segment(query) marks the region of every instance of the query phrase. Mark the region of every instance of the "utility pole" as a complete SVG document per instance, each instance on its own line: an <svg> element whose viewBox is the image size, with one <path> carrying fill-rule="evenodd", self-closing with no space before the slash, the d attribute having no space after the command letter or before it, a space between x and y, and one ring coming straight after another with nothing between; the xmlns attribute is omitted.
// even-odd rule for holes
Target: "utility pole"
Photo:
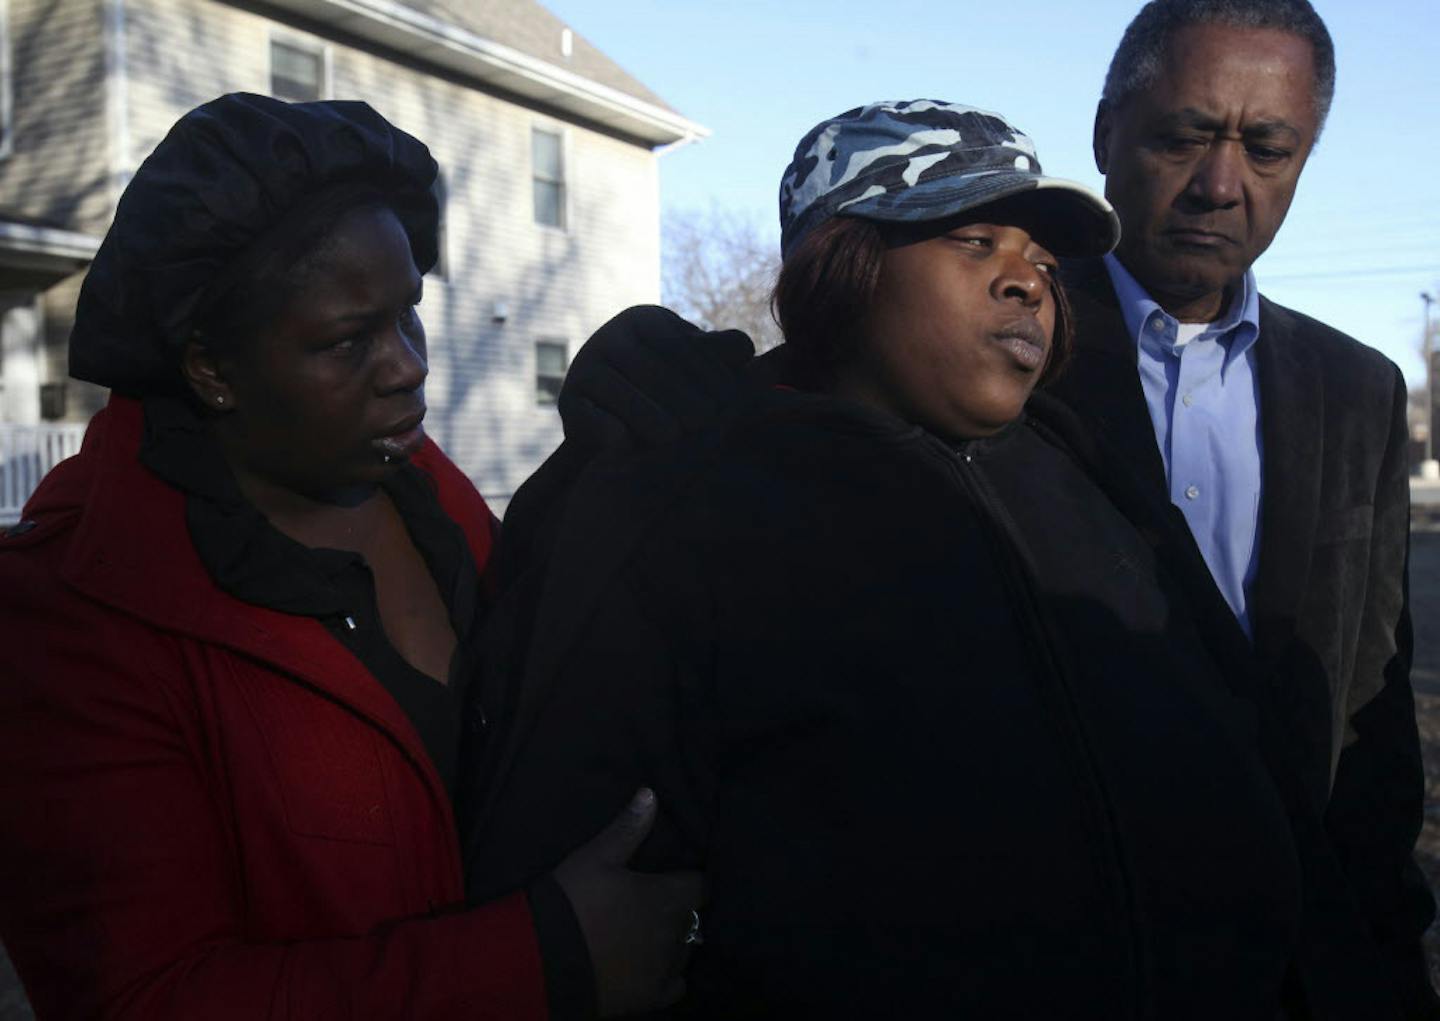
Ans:
<svg viewBox="0 0 1440 1021"><path fill-rule="evenodd" d="M1433 478L1440 474L1440 467L1434 459L1435 446L1434 435L1436 423L1434 393L1434 348L1431 321L1431 306L1436 299L1427 291L1420 294L1423 304L1422 337L1422 351L1425 368L1425 395L1424 408L1426 431L1424 460L1421 466L1421 475L1425 478Z"/></svg>

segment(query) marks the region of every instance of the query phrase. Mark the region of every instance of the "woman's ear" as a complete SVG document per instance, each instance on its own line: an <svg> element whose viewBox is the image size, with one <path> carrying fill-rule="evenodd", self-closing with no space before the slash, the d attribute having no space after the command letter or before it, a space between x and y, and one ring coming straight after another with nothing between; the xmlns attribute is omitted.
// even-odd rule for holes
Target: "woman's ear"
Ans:
<svg viewBox="0 0 1440 1021"><path fill-rule="evenodd" d="M187 342L182 353L181 369L187 383L202 405L219 412L233 411L238 406L234 393L215 353L198 339L193 339Z"/></svg>

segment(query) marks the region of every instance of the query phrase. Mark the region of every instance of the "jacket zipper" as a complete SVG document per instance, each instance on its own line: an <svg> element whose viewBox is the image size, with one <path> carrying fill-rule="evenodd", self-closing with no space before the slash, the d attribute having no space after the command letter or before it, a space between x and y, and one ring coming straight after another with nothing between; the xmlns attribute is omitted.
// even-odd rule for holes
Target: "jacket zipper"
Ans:
<svg viewBox="0 0 1440 1021"><path fill-rule="evenodd" d="M1144 1005L1150 996L1144 978L1142 942L1119 830L1105 783L1085 731L1068 673L1054 653L1056 646L1055 631L1035 592L1030 573L1015 550L1014 536L1018 531L1001 503L994 498L967 445L957 450L944 446L950 468L964 493L976 505L1016 609L1040 639L1034 646L1039 674L1053 681L1045 686L1047 698L1069 743L1087 794L1086 800L1105 863L1105 875L1116 916L1129 935L1128 965L1134 989L1125 1015L1137 1018L1145 1016Z"/></svg>

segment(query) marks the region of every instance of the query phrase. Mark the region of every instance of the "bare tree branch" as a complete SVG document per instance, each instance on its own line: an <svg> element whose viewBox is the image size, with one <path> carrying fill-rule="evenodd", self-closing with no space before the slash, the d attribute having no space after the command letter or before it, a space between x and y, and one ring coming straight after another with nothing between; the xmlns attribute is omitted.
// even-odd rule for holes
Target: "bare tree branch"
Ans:
<svg viewBox="0 0 1440 1021"><path fill-rule="evenodd" d="M738 328L750 335L759 353L782 341L770 311L770 296L779 267L778 245L766 239L754 219L713 206L709 211L691 210L667 213L662 238L662 293L665 304L705 329Z"/></svg>

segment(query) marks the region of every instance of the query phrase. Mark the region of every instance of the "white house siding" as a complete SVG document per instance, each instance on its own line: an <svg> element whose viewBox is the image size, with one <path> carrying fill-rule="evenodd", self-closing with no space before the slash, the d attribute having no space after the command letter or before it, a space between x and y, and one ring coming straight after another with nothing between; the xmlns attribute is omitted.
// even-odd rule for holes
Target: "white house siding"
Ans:
<svg viewBox="0 0 1440 1021"><path fill-rule="evenodd" d="M110 218L110 167L106 145L103 0L6 0L12 61L12 150L0 160L0 201L6 212L72 230L101 233Z"/></svg>
<svg viewBox="0 0 1440 1021"><path fill-rule="evenodd" d="M0 159L0 215L96 235L103 233L111 215L115 180L107 146L105 34L106 0L4 0L11 57L11 127L9 152ZM41 381L58 381L66 378L64 348L71 327L80 274L52 284L37 275L0 273L0 288L35 286L41 305ZM104 395L100 389L70 382L67 418L84 419L98 406Z"/></svg>
<svg viewBox="0 0 1440 1021"><path fill-rule="evenodd" d="M430 338L429 430L493 502L502 508L515 488L560 441L556 410L536 404L534 346L538 339L564 339L572 353L591 331L626 305L659 300L658 158L649 150L356 46L339 44L216 0L127 0L128 135L137 164L185 110L228 90L269 91L268 49L272 33L330 45L332 99L363 98L390 120L427 142L445 172L449 197L448 240L449 280L428 279L421 312ZM568 228L564 232L533 223L530 159L532 125L560 130L565 139ZM493 321L496 302L507 308L504 323Z"/></svg>

